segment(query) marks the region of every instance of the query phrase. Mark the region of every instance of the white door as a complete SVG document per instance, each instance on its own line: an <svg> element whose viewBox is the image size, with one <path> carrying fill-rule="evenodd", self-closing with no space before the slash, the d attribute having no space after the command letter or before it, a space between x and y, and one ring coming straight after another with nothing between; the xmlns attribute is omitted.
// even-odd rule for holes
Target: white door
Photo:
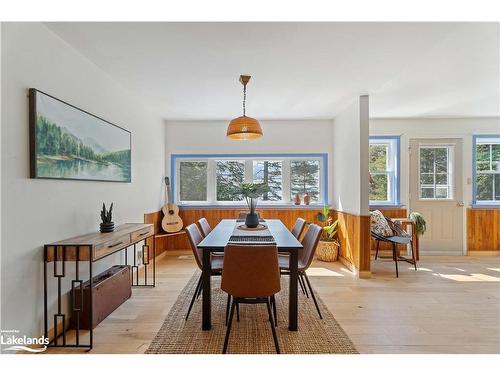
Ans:
<svg viewBox="0 0 500 375"><path fill-rule="evenodd" d="M454 254L459 255L463 254L463 239L464 205L462 201L462 139L411 139L410 144L410 211L416 211L423 215L427 224L427 231L420 239L420 252L424 254Z"/></svg>

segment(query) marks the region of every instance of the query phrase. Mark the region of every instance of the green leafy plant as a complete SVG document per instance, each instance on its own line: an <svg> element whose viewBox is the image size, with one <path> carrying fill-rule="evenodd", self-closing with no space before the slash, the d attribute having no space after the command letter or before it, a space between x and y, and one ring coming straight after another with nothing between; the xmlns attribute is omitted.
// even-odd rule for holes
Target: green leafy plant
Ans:
<svg viewBox="0 0 500 375"><path fill-rule="evenodd" d="M108 211L106 208L105 203L103 203L102 209L100 214L102 222L103 223L111 223L112 221L112 216L113 204L112 202L110 206Z"/></svg>
<svg viewBox="0 0 500 375"><path fill-rule="evenodd" d="M420 236L424 234L426 230L426 222L424 218L420 213L416 212L412 212L409 216L409 218L415 222L417 235Z"/></svg>
<svg viewBox="0 0 500 375"><path fill-rule="evenodd" d="M239 196L245 198L247 204L249 208L251 214L254 214L257 204L258 198L264 194L270 191L270 189L268 185L264 183L242 183L234 192Z"/></svg>
<svg viewBox="0 0 500 375"><path fill-rule="evenodd" d="M337 230L338 224L338 220L333 221L333 219L331 216L331 209L325 205L322 210L317 215L317 219L322 225L323 232L322 235L322 239L326 241L333 241L336 237L338 229Z"/></svg>

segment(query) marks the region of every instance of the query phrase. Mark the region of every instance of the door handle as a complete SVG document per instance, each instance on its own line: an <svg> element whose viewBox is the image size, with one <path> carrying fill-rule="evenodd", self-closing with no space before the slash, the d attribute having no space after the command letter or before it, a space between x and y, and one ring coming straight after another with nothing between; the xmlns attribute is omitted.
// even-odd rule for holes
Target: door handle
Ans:
<svg viewBox="0 0 500 375"><path fill-rule="evenodd" d="M458 202L457 205L457 207L464 207L464 203L462 202Z"/></svg>

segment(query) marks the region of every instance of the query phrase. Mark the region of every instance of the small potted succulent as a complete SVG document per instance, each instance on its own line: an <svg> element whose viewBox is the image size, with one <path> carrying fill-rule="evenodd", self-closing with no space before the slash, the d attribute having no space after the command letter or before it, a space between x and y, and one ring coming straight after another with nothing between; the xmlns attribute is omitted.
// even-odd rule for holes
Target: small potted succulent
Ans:
<svg viewBox="0 0 500 375"><path fill-rule="evenodd" d="M106 208L105 203L103 203L102 209L100 215L101 217L100 230L102 233L113 232L114 230L114 223L112 220L112 214L113 204L112 202L110 206L108 211Z"/></svg>
<svg viewBox="0 0 500 375"><path fill-rule="evenodd" d="M245 225L249 228L256 228L259 223L259 218L256 212L257 203L259 197L265 193L270 191L269 186L264 183L242 183L239 188L236 189L236 194L245 198L249 211L246 217L245 221Z"/></svg>
<svg viewBox="0 0 500 375"><path fill-rule="evenodd" d="M338 220L334 221L331 215L330 209L326 206L324 206L322 211L317 214L317 220L322 224L323 232L316 251L316 258L321 261L332 262L337 260L339 254L340 248L340 244L337 239L337 232Z"/></svg>

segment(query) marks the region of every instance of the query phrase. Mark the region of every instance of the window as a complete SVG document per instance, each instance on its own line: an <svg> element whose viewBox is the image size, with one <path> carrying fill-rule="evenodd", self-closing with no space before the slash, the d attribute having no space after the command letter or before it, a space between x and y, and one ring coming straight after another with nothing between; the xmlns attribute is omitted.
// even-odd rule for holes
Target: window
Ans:
<svg viewBox="0 0 500 375"><path fill-rule="evenodd" d="M207 167L208 163L205 161L183 161L179 163L179 169L180 181L179 192L180 200L185 201L206 201L207 197Z"/></svg>
<svg viewBox="0 0 500 375"><path fill-rule="evenodd" d="M419 149L419 165L420 199L453 199L452 178L451 173L452 169L453 151L453 146L447 145L440 146L430 145L421 145Z"/></svg>
<svg viewBox="0 0 500 375"><path fill-rule="evenodd" d="M216 201L240 201L240 197L236 196L235 189L244 182L245 166L245 161L240 161L220 160L216 162Z"/></svg>
<svg viewBox="0 0 500 375"><path fill-rule="evenodd" d="M369 154L369 168L370 176L369 199L371 205L399 205L399 137L395 136L374 136L370 137Z"/></svg>
<svg viewBox="0 0 500 375"><path fill-rule="evenodd" d="M474 203L483 204L500 204L500 136L474 136L474 162L473 169L475 173L474 182L474 195L473 199Z"/></svg>
<svg viewBox="0 0 500 375"><path fill-rule="evenodd" d="M271 190L263 195L262 200L267 201L281 201L283 197L282 194L283 189L282 182L282 161L277 160L273 161L253 161L253 183L267 183L270 189Z"/></svg>
<svg viewBox="0 0 500 375"><path fill-rule="evenodd" d="M298 193L300 197L307 193L308 193L312 202L319 202L319 183L320 179L319 174L320 166L318 160L292 160L290 163L291 174L290 181L290 197L291 201Z"/></svg>
<svg viewBox="0 0 500 375"><path fill-rule="evenodd" d="M245 203L235 192L242 182L268 183L270 191L261 197L260 205L271 204L291 204L296 194L302 197L306 192L310 197L311 203L320 205L327 201L327 154L321 154L248 155L177 155L172 155L171 166L173 172L172 185L173 195L176 202L183 205L244 205Z"/></svg>

